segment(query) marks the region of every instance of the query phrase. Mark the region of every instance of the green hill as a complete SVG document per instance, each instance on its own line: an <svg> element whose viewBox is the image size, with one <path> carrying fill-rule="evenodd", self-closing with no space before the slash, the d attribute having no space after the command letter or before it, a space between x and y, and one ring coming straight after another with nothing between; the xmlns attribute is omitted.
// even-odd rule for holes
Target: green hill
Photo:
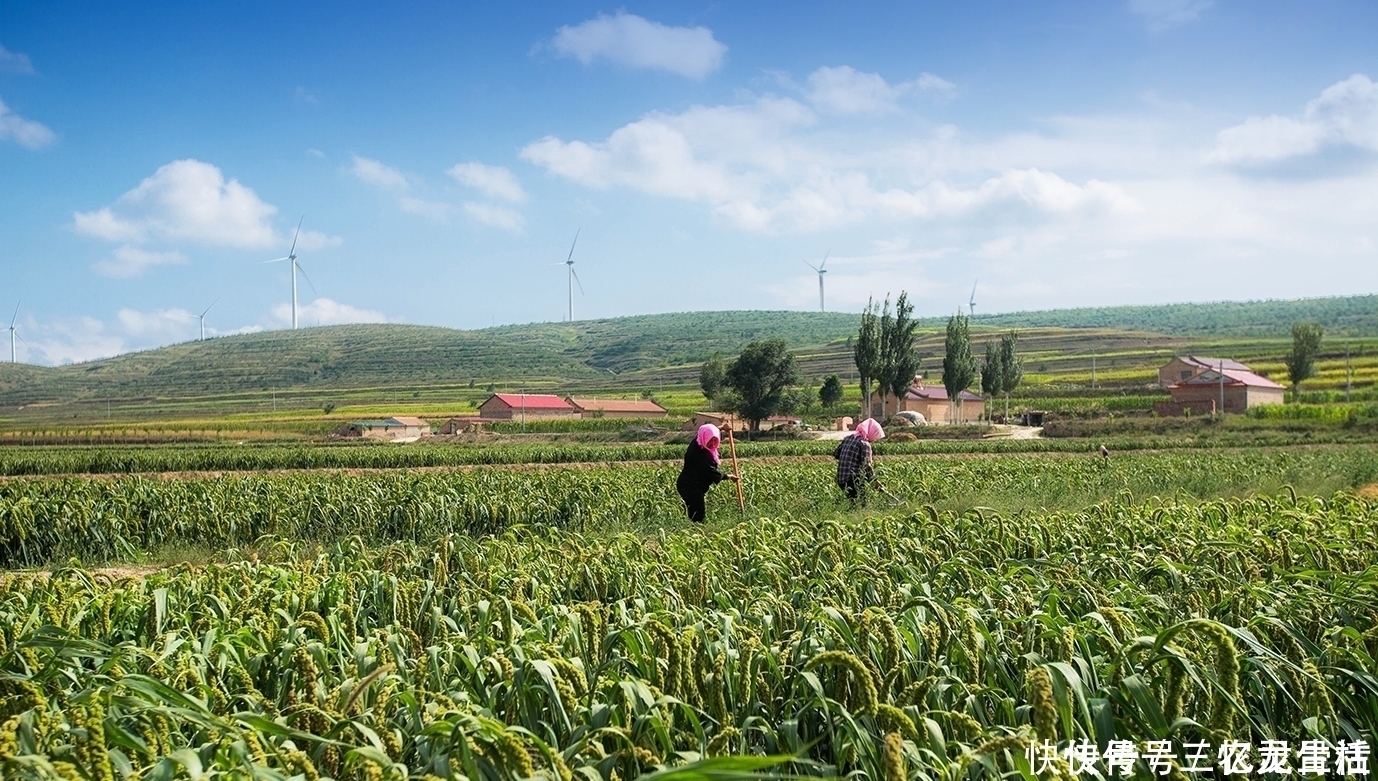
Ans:
<svg viewBox="0 0 1378 781"><path fill-rule="evenodd" d="M856 313L772 312L747 311L660 314L574 322L516 325L470 331L414 325L345 325L239 335L181 344L64 367L0 364L0 396L3 406L114 399L167 399L289 391L295 389L384 388L523 382L591 388L694 380L698 363L716 350L730 356L751 340L780 337L797 350L810 376L826 371L849 373L850 356L845 340L856 331ZM1057 371L1057 355L1082 356L1125 348L1114 343L1128 338L1147 348L1151 338L1156 350L1237 337L1278 341L1286 338L1292 321L1314 320L1327 327L1327 335L1378 335L1378 295L1342 298L1058 310L977 316L973 324L976 333L993 329L1078 329L1029 335L1028 347L1045 353L1037 359L1046 371ZM919 346L930 355L941 350L942 317L920 322L927 334Z"/></svg>

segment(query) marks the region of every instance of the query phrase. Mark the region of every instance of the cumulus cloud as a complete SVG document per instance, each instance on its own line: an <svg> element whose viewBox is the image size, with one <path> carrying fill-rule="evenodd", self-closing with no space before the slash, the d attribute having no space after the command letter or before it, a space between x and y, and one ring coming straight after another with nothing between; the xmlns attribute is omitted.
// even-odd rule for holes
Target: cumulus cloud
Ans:
<svg viewBox="0 0 1378 781"><path fill-rule="evenodd" d="M0 141L11 140L27 148L36 150L51 144L56 140L56 135L49 128L38 122L26 119L13 111L0 99Z"/></svg>
<svg viewBox="0 0 1378 781"><path fill-rule="evenodd" d="M1244 123L1219 131L1214 149L1206 155L1207 162L1250 165L1266 164L1290 158L1312 155L1328 147L1349 147L1378 152L1378 85L1365 74L1356 74L1323 90L1319 97L1309 102L1300 116L1282 116L1250 117Z"/></svg>
<svg viewBox="0 0 1378 781"><path fill-rule="evenodd" d="M9 51L4 46L0 46L0 72L31 74L35 72L28 54Z"/></svg>
<svg viewBox="0 0 1378 781"><path fill-rule="evenodd" d="M479 202L465 202L463 206L464 212L473 219L487 226L515 232L521 230L524 224L524 220L521 214L507 208Z"/></svg>
<svg viewBox="0 0 1378 781"><path fill-rule="evenodd" d="M527 196L516 176L506 168L498 166L491 166L478 162L469 162L455 165L446 171L449 176L461 184L479 191L489 198L518 203L524 202Z"/></svg>
<svg viewBox="0 0 1378 781"><path fill-rule="evenodd" d="M111 258L104 259L93 265L93 270L103 276L115 278L127 278L139 276L152 268L162 265L183 265L189 262L188 258L182 253L178 251L157 252L144 250L136 247L126 245L118 248L114 251Z"/></svg>
<svg viewBox="0 0 1378 781"><path fill-rule="evenodd" d="M708 27L671 27L620 11L612 16L602 15L574 26L563 26L557 30L552 45L559 54L577 59L585 65L601 59L631 68L663 70L700 81L721 66L728 47L715 39Z"/></svg>
<svg viewBox="0 0 1378 781"><path fill-rule="evenodd" d="M298 320L301 325L328 325L358 323L380 323L387 322L385 315L380 311L357 308L328 298L320 297L309 303L298 305ZM290 324L292 318L291 303L284 302L273 306L272 315L279 323Z"/></svg>
<svg viewBox="0 0 1378 781"><path fill-rule="evenodd" d="M398 192L407 190L409 185L405 176L399 171L376 160L362 157L356 154L352 156L352 165L348 172L355 177L364 182L384 190Z"/></svg>
<svg viewBox="0 0 1378 781"><path fill-rule="evenodd" d="M253 190L234 179L227 180L216 166L194 159L185 159L168 163L108 207L74 214L73 225L79 233L103 240L130 244L187 242L207 246L247 249L266 249L282 245L288 241L272 227L272 219L278 209L261 200ZM297 246L308 250L340 244L340 239L311 231L303 231Z"/></svg>
<svg viewBox="0 0 1378 781"><path fill-rule="evenodd" d="M658 196L707 203L716 215L739 228L772 233L783 229L814 231L858 223L870 218L907 219L959 214L1001 203L1018 203L1045 212L1066 212L1082 208L1134 209L1133 199L1113 184L1093 179L1078 185L1056 174L1032 167L990 172L965 187L929 177L910 161L907 149L880 150L865 157L852 157L809 137L806 132L818 119L808 108L791 99L765 98L740 106L698 107L677 115L654 113L616 130L602 142L565 141L549 136L523 148L522 157L558 175L596 189L626 187ZM882 183L898 177L907 180L904 186ZM911 181L922 177L929 180L916 186Z"/></svg>
<svg viewBox="0 0 1378 781"><path fill-rule="evenodd" d="M823 112L842 115L859 114L884 114L898 110L898 100L907 93L928 92L949 95L956 91L955 85L933 74L925 73L915 80L891 85L880 74L860 72L848 66L818 68L808 77L807 96L813 106Z"/></svg>
<svg viewBox="0 0 1378 781"><path fill-rule="evenodd" d="M1213 0L1129 0L1129 10L1143 18L1151 30L1158 31L1194 21L1199 18L1200 14L1214 5Z"/></svg>

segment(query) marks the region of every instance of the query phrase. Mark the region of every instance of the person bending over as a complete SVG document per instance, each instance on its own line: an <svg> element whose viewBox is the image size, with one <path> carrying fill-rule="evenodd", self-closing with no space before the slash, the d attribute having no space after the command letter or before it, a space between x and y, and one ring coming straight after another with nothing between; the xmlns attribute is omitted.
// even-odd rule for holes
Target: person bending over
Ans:
<svg viewBox="0 0 1378 781"><path fill-rule="evenodd" d="M837 461L836 483L846 494L853 504L864 503L866 485L876 483L873 460L872 443L883 438L885 434L880 424L873 419L868 418L860 422L853 433L842 440L834 451L834 457Z"/></svg>
<svg viewBox="0 0 1378 781"><path fill-rule="evenodd" d="M685 505L689 519L695 523L704 524L706 511L705 498L708 491L715 484L724 480L737 480L736 476L725 473L720 469L720 459L718 451L721 437L719 429L713 424L703 424L698 430L694 441L689 443L684 459L683 467L678 477L676 488Z"/></svg>

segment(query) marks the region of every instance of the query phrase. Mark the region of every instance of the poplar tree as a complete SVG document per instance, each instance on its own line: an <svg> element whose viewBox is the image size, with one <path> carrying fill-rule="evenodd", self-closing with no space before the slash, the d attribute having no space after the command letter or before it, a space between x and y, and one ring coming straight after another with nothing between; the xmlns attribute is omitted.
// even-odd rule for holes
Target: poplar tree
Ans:
<svg viewBox="0 0 1378 781"><path fill-rule="evenodd" d="M943 383L952 407L956 413L960 413L961 405L960 393L966 390L977 377L977 362L972 354L969 335L969 318L958 313L949 318L946 330L945 353L943 364ZM954 421L959 418L959 414L954 415Z"/></svg>

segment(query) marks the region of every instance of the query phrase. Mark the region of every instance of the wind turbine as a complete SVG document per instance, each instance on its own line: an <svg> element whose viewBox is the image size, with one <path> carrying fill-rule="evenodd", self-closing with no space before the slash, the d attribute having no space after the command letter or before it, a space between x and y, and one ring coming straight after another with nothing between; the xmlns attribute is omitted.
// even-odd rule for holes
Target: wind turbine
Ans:
<svg viewBox="0 0 1378 781"><path fill-rule="evenodd" d="M830 253L830 249L818 266L814 266L806 261L802 261L807 265L815 270L818 275L820 306L820 312L825 311L824 302L824 275L827 273L824 267Z"/></svg>
<svg viewBox="0 0 1378 781"><path fill-rule="evenodd" d="M301 224L304 220L304 214L296 230L288 256L263 262L262 263L272 263L286 261L291 262L292 314L292 329L296 330L298 326L297 309L297 288L296 275L300 268L295 253L295 245L299 236Z"/></svg>
<svg viewBox="0 0 1378 781"><path fill-rule="evenodd" d="M10 335L11 349L11 363L16 363L16 329L15 324L17 320L17 313L22 300L16 304L12 319L8 329Z"/></svg>
<svg viewBox="0 0 1378 781"><path fill-rule="evenodd" d="M973 286L969 300L969 317L973 317L974 313L975 303L974 296L977 284L979 279L973 282Z"/></svg>
<svg viewBox="0 0 1378 781"><path fill-rule="evenodd" d="M197 317L200 321L200 336L199 340L204 340L204 326L205 316L216 303L218 303L219 297L216 299Z"/></svg>
<svg viewBox="0 0 1378 781"><path fill-rule="evenodd" d="M572 256L574 249L577 244L577 239L581 229L578 229L570 250L566 261L562 263L550 264L555 266L564 265L568 268L568 319L571 323L573 319L573 288L577 284L582 295L584 294L581 281L578 279L577 274L574 270L574 263Z"/></svg>

